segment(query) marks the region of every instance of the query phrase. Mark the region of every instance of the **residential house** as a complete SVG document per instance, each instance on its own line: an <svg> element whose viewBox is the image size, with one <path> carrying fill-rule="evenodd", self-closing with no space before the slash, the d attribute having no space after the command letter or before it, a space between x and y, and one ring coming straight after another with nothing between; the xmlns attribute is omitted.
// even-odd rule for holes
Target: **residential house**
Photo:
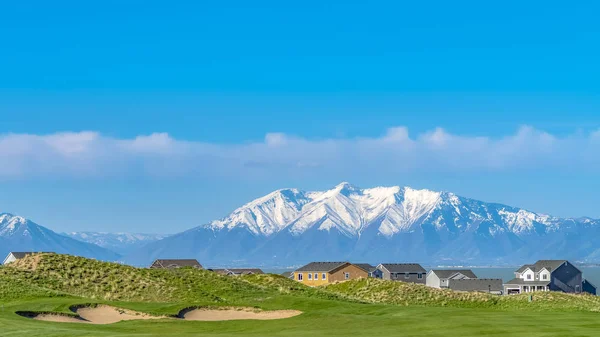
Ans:
<svg viewBox="0 0 600 337"><path fill-rule="evenodd" d="M294 277L294 272L287 271L280 274L280 275L285 277L288 278L293 279Z"/></svg>
<svg viewBox="0 0 600 337"><path fill-rule="evenodd" d="M151 264L150 268L155 269L172 269L184 267L190 267L198 269L203 269L202 265L195 259L157 259Z"/></svg>
<svg viewBox="0 0 600 337"><path fill-rule="evenodd" d="M585 292L593 295L597 295L597 290L596 286L592 284L592 283L585 279L584 278L582 288L583 292Z"/></svg>
<svg viewBox="0 0 600 337"><path fill-rule="evenodd" d="M426 284L426 271L420 264L410 263L384 263L378 265L373 273L376 278L380 278L386 280L391 280L408 282L422 284Z"/></svg>
<svg viewBox="0 0 600 337"><path fill-rule="evenodd" d="M366 263L353 263L353 265L357 266L362 269L368 272L368 277L374 277L374 275L373 273L378 269L374 266Z"/></svg>
<svg viewBox="0 0 600 337"><path fill-rule="evenodd" d="M49 253L53 253L51 252L10 252L5 259L4 258L3 265L5 265L11 263L15 261L23 258L30 255L36 254Z"/></svg>
<svg viewBox="0 0 600 337"><path fill-rule="evenodd" d="M489 293L497 295L502 295L504 290L503 285L503 279L490 279L468 278L464 278L462 279L448 279L448 286L447 288L455 291L478 292L482 292Z"/></svg>
<svg viewBox="0 0 600 337"><path fill-rule="evenodd" d="M315 286L332 283L338 281L342 281L368 277L368 272L361 268L348 262L312 262L294 271L294 280L298 281L310 286Z"/></svg>
<svg viewBox="0 0 600 337"><path fill-rule="evenodd" d="M260 274L264 274L264 273L261 269L255 268L225 268L223 269L209 269L207 270L212 271L220 275L229 276L240 276L247 275Z"/></svg>
<svg viewBox="0 0 600 337"><path fill-rule="evenodd" d="M504 294L516 294L525 292L546 291L558 291L570 293L580 293L584 291L592 293L595 293L595 286L584 280L581 270L567 260L540 260L533 264L523 266L516 271L514 279L505 283L504 286Z"/></svg>
<svg viewBox="0 0 600 337"><path fill-rule="evenodd" d="M427 273L426 278L426 285L431 287L438 288L448 288L448 280L469 279L476 279L477 277L472 270L458 270L454 269L450 270L431 270Z"/></svg>

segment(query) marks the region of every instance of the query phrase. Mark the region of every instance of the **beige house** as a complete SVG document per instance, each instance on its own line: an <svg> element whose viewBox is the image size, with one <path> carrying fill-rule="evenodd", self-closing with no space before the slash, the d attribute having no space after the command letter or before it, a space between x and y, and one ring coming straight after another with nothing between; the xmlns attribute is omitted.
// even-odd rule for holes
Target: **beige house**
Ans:
<svg viewBox="0 0 600 337"><path fill-rule="evenodd" d="M315 286L327 284L335 282L363 278L368 278L368 271L348 262L312 262L294 271L294 280L310 286Z"/></svg>

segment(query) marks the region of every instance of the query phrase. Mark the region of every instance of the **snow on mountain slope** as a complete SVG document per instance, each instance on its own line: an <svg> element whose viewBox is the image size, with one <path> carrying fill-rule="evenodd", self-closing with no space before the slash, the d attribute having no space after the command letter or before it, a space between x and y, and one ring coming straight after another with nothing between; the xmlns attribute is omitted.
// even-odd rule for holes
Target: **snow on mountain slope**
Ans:
<svg viewBox="0 0 600 337"><path fill-rule="evenodd" d="M2 259L11 251L45 251L83 256L103 260L114 261L120 258L120 255L111 251L93 244L82 242L56 233L25 218L7 213L0 213L0 259Z"/></svg>
<svg viewBox="0 0 600 337"><path fill-rule="evenodd" d="M270 235L279 231L284 227L292 220L297 217L303 206L311 201L313 197L318 196L318 194L309 194L293 189L282 189L271 193L263 197L257 199L237 209L230 215L223 219L211 222L208 226L216 230L229 229L240 226L246 228L255 235Z"/></svg>
<svg viewBox="0 0 600 337"><path fill-rule="evenodd" d="M110 250L120 254L126 254L145 245L165 238L170 235L163 234L126 233L125 233L86 232L71 232L62 234L64 235L83 242L91 243Z"/></svg>
<svg viewBox="0 0 600 337"><path fill-rule="evenodd" d="M160 256L165 257L194 256L208 263L229 263L233 261L284 263L307 262L307 259L356 259L368 261L417 259L421 261L482 261L502 263L507 258L513 263L534 257L551 258L556 254L559 258L586 259L587 255L599 256L600 245L591 241L600 235L600 221L586 218L576 219L564 219L536 213L513 207L465 198L448 192L438 192L397 186L362 189L347 183L342 183L329 190L316 192L306 192L294 189L278 190L244 205L225 218L153 243L131 255L135 264Z"/></svg>

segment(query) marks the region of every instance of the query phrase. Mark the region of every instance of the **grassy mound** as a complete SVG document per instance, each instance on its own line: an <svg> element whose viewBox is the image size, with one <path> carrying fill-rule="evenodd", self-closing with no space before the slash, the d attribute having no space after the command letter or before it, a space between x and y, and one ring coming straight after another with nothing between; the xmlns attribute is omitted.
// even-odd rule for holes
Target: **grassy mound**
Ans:
<svg viewBox="0 0 600 337"><path fill-rule="evenodd" d="M242 277L242 279L249 283L264 289L275 290L282 294L297 295L307 297L331 300L345 300L358 301L353 299L340 293L334 293L326 291L320 288L309 287L301 283L280 275L270 274L254 274L252 275L247 275Z"/></svg>
<svg viewBox="0 0 600 337"><path fill-rule="evenodd" d="M208 271L185 268L170 270L148 269L141 269L114 263L109 263L73 256L53 254L40 254L19 260L4 268L5 274L11 278L13 282L19 282L43 289L93 299L124 301L151 302L219 302L244 298L254 298L267 295L269 291L239 279L224 277Z"/></svg>
<svg viewBox="0 0 600 337"><path fill-rule="evenodd" d="M25 300L43 297L45 298L52 297L61 297L68 296L67 294L40 287L28 281L24 273L5 267L0 267L0 302L10 302L16 300Z"/></svg>
<svg viewBox="0 0 600 337"><path fill-rule="evenodd" d="M500 297L488 294L471 292L459 292L443 289L437 289L418 284L394 281L389 281L369 278L337 283L325 286L324 289L330 292L347 296L370 303L380 303L400 305L427 305L444 306L467 307L489 307L497 305Z"/></svg>
<svg viewBox="0 0 600 337"><path fill-rule="evenodd" d="M326 291L331 292L370 303L376 303L400 305L406 306L413 305L470 308L524 309L531 310L559 310L600 312L600 297L584 294L569 294L557 292L541 292L533 294L533 301L529 302L529 294L524 294L513 296L498 296L485 293L452 291L447 289L437 289L417 284L393 281L388 281L376 279L360 279L323 286Z"/></svg>
<svg viewBox="0 0 600 337"><path fill-rule="evenodd" d="M264 299L280 295L286 295L334 300L348 300L346 296L335 294L319 289L311 288L278 275L251 275L239 278L219 275L210 271L185 268L167 270L161 269L142 269L114 263L103 262L74 256L44 253L25 257L4 268L6 277L12 282L28 286L16 288L31 292L33 288L46 293L65 294L96 300L137 302L172 303L237 303L260 302Z"/></svg>

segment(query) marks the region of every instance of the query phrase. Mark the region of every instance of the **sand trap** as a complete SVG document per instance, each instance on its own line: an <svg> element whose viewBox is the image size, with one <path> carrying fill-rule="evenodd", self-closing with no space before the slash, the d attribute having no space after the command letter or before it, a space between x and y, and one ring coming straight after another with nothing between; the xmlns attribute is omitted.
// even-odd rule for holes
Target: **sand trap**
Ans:
<svg viewBox="0 0 600 337"><path fill-rule="evenodd" d="M137 320L160 319L165 317L152 316L147 314L109 306L100 306L96 307L72 307L71 310L79 316L72 316L57 314L53 314L29 312L16 312L18 315L36 320L63 323L76 323L99 324L110 324L122 321Z"/></svg>
<svg viewBox="0 0 600 337"><path fill-rule="evenodd" d="M27 312L16 312L18 315L36 320L52 322L69 323L106 324L111 324L123 321L138 320L164 319L169 317L153 316L147 314L133 311L104 305L94 307L72 307L71 310L79 316L71 316L58 314ZM184 309L180 312L179 318L183 320L196 321L217 321L240 320L268 320L281 319L293 317L301 314L301 311L291 310L264 311L252 308L238 308L227 307L219 309L199 308Z"/></svg>
<svg viewBox="0 0 600 337"><path fill-rule="evenodd" d="M98 306L96 307L87 307L75 308L74 312L78 314L83 319L93 324L109 324L116 323L121 321L136 320L161 319L162 317L154 316L125 309L117 308L109 306Z"/></svg>
<svg viewBox="0 0 600 337"><path fill-rule="evenodd" d="M54 314L39 314L41 315L36 315L32 317L31 318L35 320L46 321L50 322L71 323L90 323L86 321L79 318L70 316Z"/></svg>
<svg viewBox="0 0 600 337"><path fill-rule="evenodd" d="M198 308L200 309L186 310L179 315L185 320L200 321L216 321L239 320L268 320L281 319L293 317L301 314L301 311L291 310L263 311L250 308L230 308L216 309Z"/></svg>

